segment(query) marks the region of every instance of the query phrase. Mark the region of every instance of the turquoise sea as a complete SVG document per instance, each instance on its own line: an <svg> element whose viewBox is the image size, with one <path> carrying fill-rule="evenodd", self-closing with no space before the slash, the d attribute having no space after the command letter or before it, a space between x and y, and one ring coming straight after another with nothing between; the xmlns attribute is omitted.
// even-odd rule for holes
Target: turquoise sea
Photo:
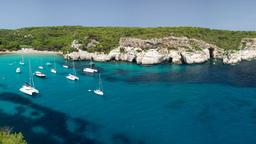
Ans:
<svg viewBox="0 0 256 144"><path fill-rule="evenodd" d="M56 57L58 74L49 73L51 67L44 65L48 62L53 62L53 55L25 55L25 64L22 68L22 74L16 74L15 69L19 66L20 55L0 55L0 127L11 127L13 131L22 131L29 144L256 144L256 61L244 62L236 66L224 65L219 61L195 65L173 65L167 64L151 66L143 66L126 63L102 63L96 62L96 66L100 71L104 89L104 96L98 96L87 90L96 88L98 84L98 75L83 74L82 70L90 62L75 62L76 70L80 80L75 82L67 80L65 76L73 69L64 69L61 65L65 62L61 56ZM32 71L36 71L38 66L43 62L47 79L41 79L34 77L35 85L40 91L39 95L31 97L20 93L19 89L28 79L28 59L31 59Z"/></svg>

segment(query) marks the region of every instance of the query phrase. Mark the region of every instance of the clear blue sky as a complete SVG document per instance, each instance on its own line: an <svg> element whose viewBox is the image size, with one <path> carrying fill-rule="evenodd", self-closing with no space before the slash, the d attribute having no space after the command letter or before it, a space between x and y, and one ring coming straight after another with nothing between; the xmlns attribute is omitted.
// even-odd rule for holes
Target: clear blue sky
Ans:
<svg viewBox="0 0 256 144"><path fill-rule="evenodd" d="M0 28L16 28L34 26L70 25L99 26L141 26L146 27L169 26L193 26L215 28L220 29L243 30L256 30L256 0L0 0Z"/></svg>

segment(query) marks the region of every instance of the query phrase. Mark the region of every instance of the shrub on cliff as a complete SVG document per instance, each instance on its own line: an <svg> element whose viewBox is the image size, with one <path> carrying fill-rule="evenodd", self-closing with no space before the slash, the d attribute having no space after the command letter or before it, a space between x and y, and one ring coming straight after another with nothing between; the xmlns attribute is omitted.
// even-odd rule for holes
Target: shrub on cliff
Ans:
<svg viewBox="0 0 256 144"><path fill-rule="evenodd" d="M12 133L8 130L2 130L4 129L0 130L0 144L27 144L27 142L25 141L23 136L22 133Z"/></svg>
<svg viewBox="0 0 256 144"><path fill-rule="evenodd" d="M185 36L190 38L194 38L203 40L210 44L214 44L221 48L225 50L234 50L238 49L242 38L247 38L256 37L256 32L229 31L225 30L214 30L205 28L187 27L165 27L151 28L129 27L93 27L71 26L55 26L53 27L37 27L25 28L13 30L0 30L0 51L4 49L9 50L15 50L19 49L24 45L35 48L39 50L50 50L54 51L65 50L70 49L72 40L77 40L84 45L84 49L89 42L88 40L94 39L100 43L94 46L96 47L90 47L87 51L97 51L108 52L112 49L117 47L121 37L132 37L145 39L158 38L169 36L179 36L177 37Z"/></svg>

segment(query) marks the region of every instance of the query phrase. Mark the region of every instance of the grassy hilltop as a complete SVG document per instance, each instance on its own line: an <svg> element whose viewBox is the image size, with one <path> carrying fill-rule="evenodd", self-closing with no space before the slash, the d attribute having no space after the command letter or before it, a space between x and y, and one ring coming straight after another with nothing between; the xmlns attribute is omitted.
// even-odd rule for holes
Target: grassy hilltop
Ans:
<svg viewBox="0 0 256 144"><path fill-rule="evenodd" d="M102 51L107 52L114 48L118 46L118 44L120 37L135 37L144 39L155 38L159 38L167 36L187 36L185 37L200 39L212 44L214 44L226 50L233 49L238 49L241 39L247 37L247 38L256 37L256 32L238 31L218 30L214 30L205 28L185 27L168 27L148 28L126 27L93 27L71 26L56 26L52 27L33 27L17 29L14 30L0 29L0 50L17 50L23 47L32 47L39 50L50 50L55 51L59 50L66 51L68 50L71 51L70 47L71 43L74 39L79 40L83 45L87 45L91 39L95 39L100 43L95 46L87 51Z"/></svg>

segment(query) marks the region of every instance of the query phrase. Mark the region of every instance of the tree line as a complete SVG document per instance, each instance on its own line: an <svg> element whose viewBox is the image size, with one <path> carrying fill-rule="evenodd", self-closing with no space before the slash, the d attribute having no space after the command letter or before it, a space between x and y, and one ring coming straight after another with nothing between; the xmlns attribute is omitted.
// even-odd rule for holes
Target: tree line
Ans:
<svg viewBox="0 0 256 144"><path fill-rule="evenodd" d="M130 27L94 27L72 26L54 26L50 27L31 27L11 30L9 29L0 29L0 51L11 50L18 50L22 48L33 48L39 50L61 51L65 52L74 50L71 47L71 41L76 40L84 46L83 48L89 51L95 51L108 52L112 49L117 47L120 37L132 37L145 39L166 37L167 36L187 36L185 37L200 39L212 44L214 44L226 50L234 49L238 49L242 38L256 37L256 32L246 31L239 31L217 30L210 29L206 28L188 27L162 27L152 28ZM93 47L88 48L84 47L89 43L91 39L98 41L99 43Z"/></svg>

